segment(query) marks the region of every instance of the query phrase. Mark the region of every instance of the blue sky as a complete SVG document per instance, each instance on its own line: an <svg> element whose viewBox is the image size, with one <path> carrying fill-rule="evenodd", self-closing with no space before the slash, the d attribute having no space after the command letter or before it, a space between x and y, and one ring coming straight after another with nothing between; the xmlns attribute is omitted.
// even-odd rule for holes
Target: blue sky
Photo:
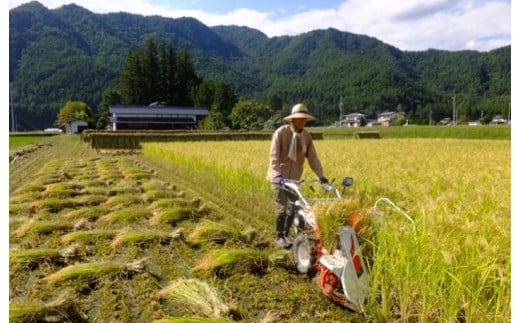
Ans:
<svg viewBox="0 0 520 323"><path fill-rule="evenodd" d="M231 25L246 26L260 30L270 37L285 35L295 35L318 29L334 28L344 31L374 37L390 45L409 51L426 50L430 48L448 50L471 50L486 51L511 44L511 20L512 12L510 0L330 0L311 1L293 0L241 0L187 0L183 1L149 0L39 0L46 8L53 9L72 2L93 12L99 13L116 12L120 11L145 15L157 15L174 18L185 16L194 17L209 26L222 25ZM30 0L9 0L9 9L13 8Z"/></svg>

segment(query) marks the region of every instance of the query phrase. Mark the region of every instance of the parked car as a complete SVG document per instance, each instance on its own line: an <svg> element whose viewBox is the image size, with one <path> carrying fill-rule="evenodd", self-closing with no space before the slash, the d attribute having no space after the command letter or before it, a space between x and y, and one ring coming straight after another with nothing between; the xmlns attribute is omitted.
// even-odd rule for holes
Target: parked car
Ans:
<svg viewBox="0 0 520 323"><path fill-rule="evenodd" d="M63 131L59 128L47 128L42 131L47 132L51 132L62 133Z"/></svg>
<svg viewBox="0 0 520 323"><path fill-rule="evenodd" d="M452 121L451 123L452 119L449 117L445 117L447 118L443 118L442 121L441 119L439 123L442 125L451 125Z"/></svg>

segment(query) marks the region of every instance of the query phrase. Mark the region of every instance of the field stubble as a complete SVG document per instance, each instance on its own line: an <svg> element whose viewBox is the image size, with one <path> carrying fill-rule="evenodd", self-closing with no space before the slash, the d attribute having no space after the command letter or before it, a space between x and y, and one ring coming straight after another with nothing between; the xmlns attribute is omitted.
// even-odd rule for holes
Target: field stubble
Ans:
<svg viewBox="0 0 520 323"><path fill-rule="evenodd" d="M96 322L172 322L180 318L183 322L195 321L222 322L241 321L245 322L312 321L343 321L346 316L355 321L359 318L327 303L308 281L295 273L287 251L277 249L271 241L270 224L253 218L266 210L236 204L230 199L220 199L223 183L215 183L212 174L201 172L201 177L192 177L182 172L183 167L166 162L151 161L147 156L104 152L98 155L86 145L64 136L12 163L10 169L9 235L10 322L51 321ZM188 282L203 293L179 289L181 295L168 293L167 286L177 286L182 282ZM212 223L221 224L218 239L200 239ZM217 190L205 191L211 182ZM208 299L208 290L216 296Z"/></svg>

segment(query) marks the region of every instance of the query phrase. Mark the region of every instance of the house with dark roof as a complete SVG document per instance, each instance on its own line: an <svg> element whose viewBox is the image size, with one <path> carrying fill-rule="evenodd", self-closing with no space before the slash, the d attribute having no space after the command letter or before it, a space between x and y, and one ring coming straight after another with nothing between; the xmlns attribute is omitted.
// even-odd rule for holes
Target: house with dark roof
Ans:
<svg viewBox="0 0 520 323"><path fill-rule="evenodd" d="M401 112L395 112L385 112L378 114L377 118L377 122L381 124L382 125L387 126L394 125L398 119L405 116L405 113Z"/></svg>
<svg viewBox="0 0 520 323"><path fill-rule="evenodd" d="M127 105L114 105L109 107L110 118L109 119L109 126L111 130L142 129L162 130L177 129L194 129L201 120L208 115L209 111L207 108L199 107L166 106L156 102L147 106Z"/></svg>

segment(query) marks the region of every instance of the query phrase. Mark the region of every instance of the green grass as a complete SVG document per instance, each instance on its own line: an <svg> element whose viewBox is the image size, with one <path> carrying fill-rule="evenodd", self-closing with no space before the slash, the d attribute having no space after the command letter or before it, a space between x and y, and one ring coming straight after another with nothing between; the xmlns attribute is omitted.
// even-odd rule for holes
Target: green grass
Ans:
<svg viewBox="0 0 520 323"><path fill-rule="evenodd" d="M9 149L19 148L20 147L38 143L44 143L48 142L51 137L58 136L58 134L47 133L41 132L42 133L36 132L31 132L27 133L10 133L9 138Z"/></svg>
<svg viewBox="0 0 520 323"><path fill-rule="evenodd" d="M396 138L446 138L473 139L490 139L511 140L511 125L495 125L467 126L463 126L402 126L380 127L341 128L311 127L307 129L311 132L323 133L324 139L354 139L354 132L372 131L376 131L380 133L381 138L385 139Z"/></svg>

